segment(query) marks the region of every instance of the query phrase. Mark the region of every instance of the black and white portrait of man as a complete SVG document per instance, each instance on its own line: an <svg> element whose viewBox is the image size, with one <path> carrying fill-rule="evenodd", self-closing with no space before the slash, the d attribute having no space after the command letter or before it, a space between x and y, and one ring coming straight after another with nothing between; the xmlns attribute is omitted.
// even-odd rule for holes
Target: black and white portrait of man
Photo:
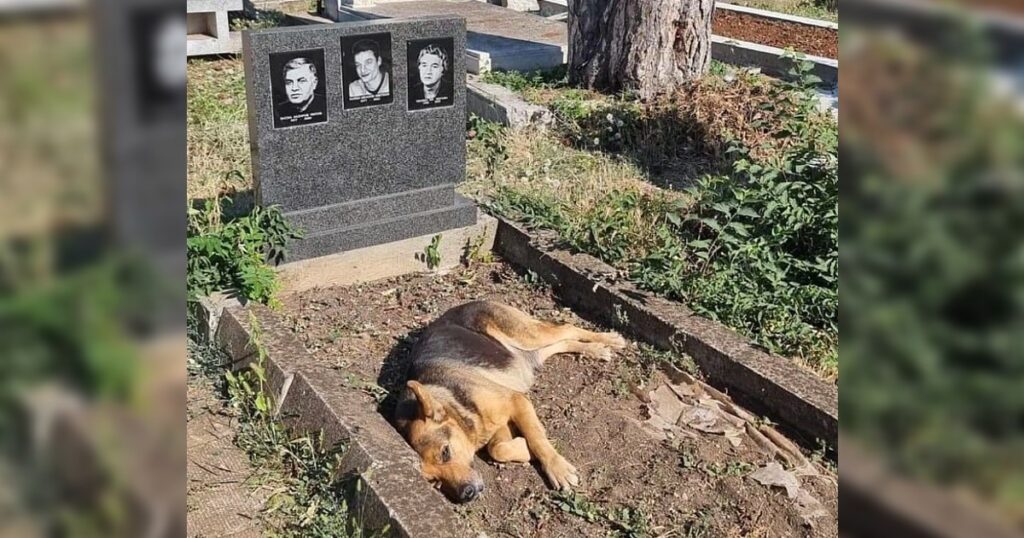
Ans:
<svg viewBox="0 0 1024 538"><path fill-rule="evenodd" d="M344 104L346 109L372 105L387 104L393 101L393 93L391 83L391 37L388 33L347 36L341 39L344 62L343 77L345 84L345 97Z"/></svg>
<svg viewBox="0 0 1024 538"><path fill-rule="evenodd" d="M271 86L274 103L274 124L275 128L321 123L327 121L326 90L326 81L323 49L270 54L271 78Z"/></svg>
<svg viewBox="0 0 1024 538"><path fill-rule="evenodd" d="M410 41L408 45L409 101L409 110L419 110L454 105L454 77L453 73L454 53L454 40L450 38Z"/></svg>

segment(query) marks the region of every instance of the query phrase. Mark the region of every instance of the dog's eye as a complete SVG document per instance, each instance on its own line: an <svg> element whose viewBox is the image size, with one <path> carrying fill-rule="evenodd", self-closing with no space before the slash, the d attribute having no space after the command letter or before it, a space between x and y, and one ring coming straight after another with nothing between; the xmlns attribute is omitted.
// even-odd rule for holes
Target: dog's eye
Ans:
<svg viewBox="0 0 1024 538"><path fill-rule="evenodd" d="M450 461L451 457L450 446L446 445L443 449L441 455L442 464L443 463L447 463Z"/></svg>

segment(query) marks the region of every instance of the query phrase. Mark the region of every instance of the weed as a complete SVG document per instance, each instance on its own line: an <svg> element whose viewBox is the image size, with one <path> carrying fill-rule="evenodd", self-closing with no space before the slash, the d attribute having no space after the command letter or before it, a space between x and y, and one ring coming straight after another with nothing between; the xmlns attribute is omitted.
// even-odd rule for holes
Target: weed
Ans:
<svg viewBox="0 0 1024 538"><path fill-rule="evenodd" d="M266 261L277 263L284 258L289 241L302 235L291 228L277 207L263 208L257 207L248 215L224 222L218 218L216 201L207 201L203 210L189 208L187 247L188 262L187 287L190 299L219 290L234 290L250 300L272 304L278 287L276 274Z"/></svg>
<svg viewBox="0 0 1024 538"><path fill-rule="evenodd" d="M699 369L691 356L676 351L660 350L649 345L641 343L640 348L641 358L652 368L663 364L670 365L680 370L693 375L698 375Z"/></svg>
<svg viewBox="0 0 1024 538"><path fill-rule="evenodd" d="M523 282L531 286L531 287L538 288L546 286L546 282L535 271L531 270L527 270L521 277Z"/></svg>
<svg viewBox="0 0 1024 538"><path fill-rule="evenodd" d="M599 523L610 528L610 536L626 538L638 538L651 536L649 517L639 509L624 506L615 508L604 507L588 499L579 492L560 492L552 493L552 498L554 506L562 511L581 518L590 523Z"/></svg>
<svg viewBox="0 0 1024 538"><path fill-rule="evenodd" d="M699 471L709 477L717 478L728 477L741 477L747 475L755 469L755 465L747 462L739 461L732 461L724 463L712 463L700 461L693 449L687 446L683 446L678 449L680 466L686 469Z"/></svg>
<svg viewBox="0 0 1024 538"><path fill-rule="evenodd" d="M818 439L817 441L818 447L811 453L810 457L811 461L817 463L833 474L837 473L838 471L837 463L828 455L836 451L831 450L827 442L822 439Z"/></svg>
<svg viewBox="0 0 1024 538"><path fill-rule="evenodd" d="M246 452L259 471L254 479L261 482L273 482L275 487L261 516L270 528L269 535L284 537L350 537L377 536L377 533L367 533L360 524L361 514L355 514L349 509L348 498L362 489L362 478L353 476L336 477L336 470L345 447L326 447L322 434L295 437L274 417L274 401L267 391L266 363L267 355L258 321L252 315L249 321L252 345L256 352L256 361L247 369L237 373L225 372L226 386L230 406L239 416L236 444Z"/></svg>
<svg viewBox="0 0 1024 538"><path fill-rule="evenodd" d="M465 266L469 267L475 263L482 263L486 264L494 262L495 258L492 250L484 246L487 238L485 234L480 234L468 240L463 252L462 261Z"/></svg>
<svg viewBox="0 0 1024 538"><path fill-rule="evenodd" d="M518 92L530 89L549 88L558 88L565 87L568 83L568 73L567 66L562 65L553 69L528 72L524 73L517 71L496 70L485 73L482 78L484 82L501 85Z"/></svg>
<svg viewBox="0 0 1024 538"><path fill-rule="evenodd" d="M506 141L507 129L501 124L485 120L472 113L467 123L467 138L471 141L471 145L481 146L488 171L492 171L497 165L505 160L507 156L507 146Z"/></svg>
<svg viewBox="0 0 1024 538"><path fill-rule="evenodd" d="M230 26L232 31L253 30L272 28L287 25L287 17L283 12L276 10L268 10L258 9L247 3L245 8L236 16L233 12L230 17Z"/></svg>
<svg viewBox="0 0 1024 538"><path fill-rule="evenodd" d="M691 519L685 523L683 530L685 538L705 538L709 537L712 529L711 512L706 508L702 508L694 513Z"/></svg>
<svg viewBox="0 0 1024 538"><path fill-rule="evenodd" d="M425 247L423 252L417 255L417 259L427 265L428 269L433 270L440 266L441 261L440 246L442 235L438 233L438 235L433 236L429 244Z"/></svg>

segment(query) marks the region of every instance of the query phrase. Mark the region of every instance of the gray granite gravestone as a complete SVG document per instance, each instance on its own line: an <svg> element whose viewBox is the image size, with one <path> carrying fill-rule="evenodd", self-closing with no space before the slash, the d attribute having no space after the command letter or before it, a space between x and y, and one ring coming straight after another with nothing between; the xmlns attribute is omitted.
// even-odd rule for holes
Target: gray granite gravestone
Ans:
<svg viewBox="0 0 1024 538"><path fill-rule="evenodd" d="M243 44L251 146L257 204L281 206L290 222L306 234L289 249L288 261L320 256L476 224L477 206L455 193L454 187L465 174L465 22L462 18L443 16L385 20L244 32Z"/></svg>

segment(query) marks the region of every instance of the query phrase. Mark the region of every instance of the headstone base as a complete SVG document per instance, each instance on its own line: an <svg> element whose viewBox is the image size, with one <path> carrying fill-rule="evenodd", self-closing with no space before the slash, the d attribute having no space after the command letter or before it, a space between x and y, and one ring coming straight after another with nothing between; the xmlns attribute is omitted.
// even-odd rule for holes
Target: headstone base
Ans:
<svg viewBox="0 0 1024 538"><path fill-rule="evenodd" d="M470 226L476 223L478 209L474 202L456 194L454 203L445 207L409 214L386 220L374 220L361 224L306 234L302 239L296 240L290 245L286 261L290 262L342 252L374 245L402 240L423 235L440 233L452 229Z"/></svg>

